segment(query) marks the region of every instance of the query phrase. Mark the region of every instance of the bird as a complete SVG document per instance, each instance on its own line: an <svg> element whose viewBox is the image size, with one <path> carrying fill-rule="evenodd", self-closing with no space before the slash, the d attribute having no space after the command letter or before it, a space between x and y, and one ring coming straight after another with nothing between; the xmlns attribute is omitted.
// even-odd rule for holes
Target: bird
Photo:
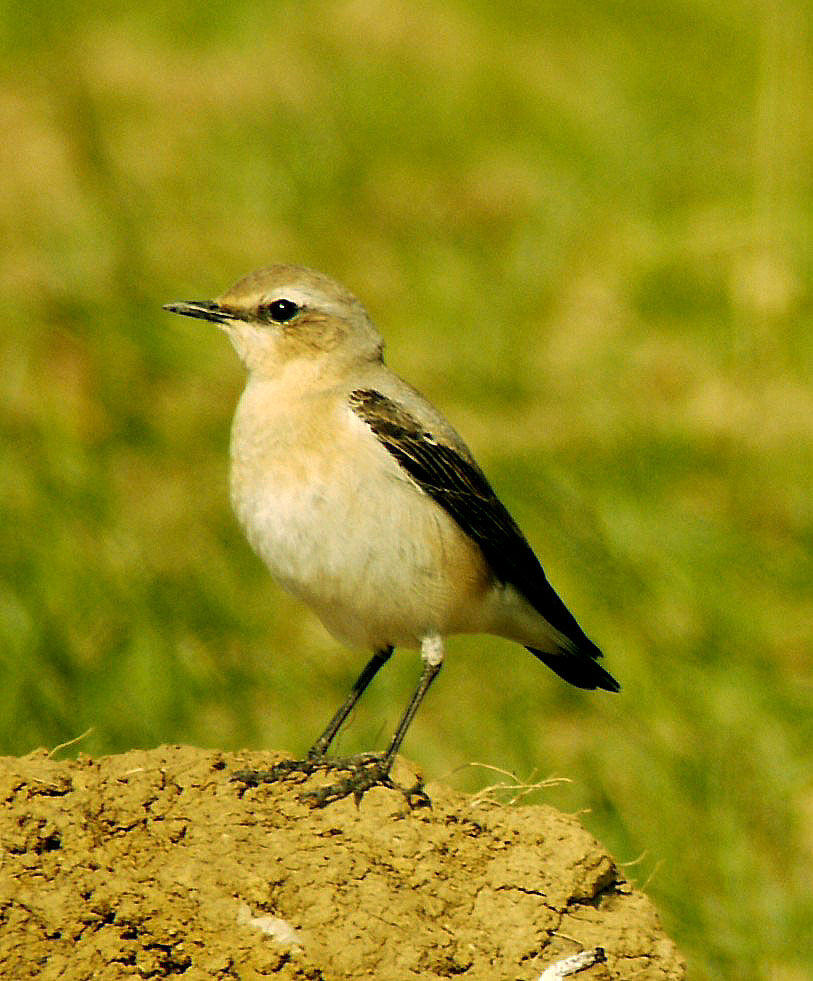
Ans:
<svg viewBox="0 0 813 981"><path fill-rule="evenodd" d="M276 264L251 272L214 300L169 303L164 310L209 322L227 335L248 375L232 424L230 448L230 495L233 508L249 542L279 585L310 608L334 637L348 645L373 652L348 695L303 760L283 761L268 771L241 771L234 776L247 787L326 769L349 774L306 796L317 807L353 794L357 802L373 785L395 786L390 772L407 730L444 661L446 637L456 634L486 633L520 643L564 681L583 689L619 692L620 684L598 663L603 653L587 636L549 582L538 558L456 430L425 397L386 366L382 336L357 296L326 275L300 265ZM375 675L399 647L420 650L423 671L386 751L343 758L327 756L335 737ZM421 786L401 789L411 802L429 802Z"/></svg>

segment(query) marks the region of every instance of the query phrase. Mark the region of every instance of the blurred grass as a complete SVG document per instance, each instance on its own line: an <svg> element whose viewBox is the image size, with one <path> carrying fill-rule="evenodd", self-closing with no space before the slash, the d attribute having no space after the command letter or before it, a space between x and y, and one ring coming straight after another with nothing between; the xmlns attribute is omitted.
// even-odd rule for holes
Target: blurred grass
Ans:
<svg viewBox="0 0 813 981"><path fill-rule="evenodd" d="M366 655L343 650L271 582L242 539L227 508L227 430L243 374L221 336L162 314L161 302L215 295L250 268L275 261L305 262L341 278L364 299L389 341L390 361L454 419L541 555L551 577L625 686L620 698L585 695L563 687L518 648L493 638L456 638L442 679L411 731L405 751L435 776L473 789L493 781L493 773L459 769L469 760L573 780L544 799L576 811L654 897L697 978L808 978L813 964L811 716L811 337L811 73L807 4L726 1L495 5L353 0L269 5L5 3L1 15L0 269L5 325L0 337L0 751L14 755L94 729L77 750L105 753L164 742L303 749L323 725ZM374 686L342 741L346 750L384 743L419 669L415 656L404 653Z"/></svg>

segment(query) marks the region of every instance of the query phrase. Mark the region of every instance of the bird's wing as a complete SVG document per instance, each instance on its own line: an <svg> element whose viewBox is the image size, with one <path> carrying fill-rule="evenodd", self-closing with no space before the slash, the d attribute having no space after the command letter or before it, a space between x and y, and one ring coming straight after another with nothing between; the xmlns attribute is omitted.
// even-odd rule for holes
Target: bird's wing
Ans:
<svg viewBox="0 0 813 981"><path fill-rule="evenodd" d="M537 656L567 680L585 687L617 685L594 661L602 653L587 637L547 580L541 565L516 523L499 500L481 470L465 451L438 440L403 406L373 389L359 389L352 392L349 400L351 408L362 419L410 477L446 511L467 535L477 543L497 580L515 587L567 642L560 653L552 655L529 648ZM567 675L562 653L578 655Z"/></svg>
<svg viewBox="0 0 813 981"><path fill-rule="evenodd" d="M515 522L499 500L479 467L456 448L441 441L425 428L406 408L375 390L361 389L351 393L350 405L413 480L440 505L481 548L497 579L518 586L525 584L523 594L538 577L545 577L540 564Z"/></svg>

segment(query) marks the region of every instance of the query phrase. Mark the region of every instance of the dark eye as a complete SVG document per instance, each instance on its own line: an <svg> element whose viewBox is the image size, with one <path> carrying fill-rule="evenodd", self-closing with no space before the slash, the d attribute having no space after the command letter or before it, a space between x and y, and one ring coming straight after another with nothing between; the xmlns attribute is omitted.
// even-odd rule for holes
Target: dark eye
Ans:
<svg viewBox="0 0 813 981"><path fill-rule="evenodd" d="M282 298L274 301L267 305L264 309L268 318L274 322L279 323L284 323L292 319L301 309L299 305L291 300Z"/></svg>

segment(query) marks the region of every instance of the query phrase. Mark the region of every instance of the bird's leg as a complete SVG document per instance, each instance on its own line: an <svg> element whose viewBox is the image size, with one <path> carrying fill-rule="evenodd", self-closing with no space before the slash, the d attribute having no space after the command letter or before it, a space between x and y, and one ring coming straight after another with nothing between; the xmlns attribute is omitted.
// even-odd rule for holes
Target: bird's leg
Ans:
<svg viewBox="0 0 813 981"><path fill-rule="evenodd" d="M325 754L340 729L359 699L383 665L388 661L394 649L391 645L375 652L353 685L346 699L332 718L324 731L309 750L305 760L293 760L280 762L267 771L240 770L231 779L255 787L261 783L274 782L294 773L301 773L307 776L319 769L333 766L331 761L325 759Z"/></svg>
<svg viewBox="0 0 813 981"><path fill-rule="evenodd" d="M400 790L411 806L425 806L431 804L419 781L411 788L400 787L391 780L390 771L408 729L422 701L441 668L444 656L443 642L438 635L432 634L423 640L421 650L424 666L420 681L398 724L389 748L383 753L367 752L344 758L328 758L323 755L360 696L392 653L392 647L385 648L375 654L358 678L346 700L331 720L325 731L310 750L307 759L300 761L284 761L275 765L268 771L239 771L231 778L248 786L277 781L296 773L308 776L321 769L347 771L350 775L334 783L303 794L303 800L315 807L321 807L352 794L358 803L364 793L374 786L381 785Z"/></svg>
<svg viewBox="0 0 813 981"><path fill-rule="evenodd" d="M422 701L439 672L443 662L444 652L442 640L439 635L433 634L423 639L421 649L424 666L420 681L409 703L398 724L389 748L384 754L366 753L344 759L330 761L330 769L349 770L351 775L333 784L310 791L302 797L314 806L321 807L352 794L358 803L365 792L374 786L381 785L401 790L411 807L432 805L419 779L412 788L401 787L391 780L390 771L407 731L415 716Z"/></svg>
<svg viewBox="0 0 813 981"><path fill-rule="evenodd" d="M344 703L335 714L322 734L308 751L308 760L322 759L339 730L374 677L392 655L394 648L390 645L376 652L365 667L354 684Z"/></svg>

